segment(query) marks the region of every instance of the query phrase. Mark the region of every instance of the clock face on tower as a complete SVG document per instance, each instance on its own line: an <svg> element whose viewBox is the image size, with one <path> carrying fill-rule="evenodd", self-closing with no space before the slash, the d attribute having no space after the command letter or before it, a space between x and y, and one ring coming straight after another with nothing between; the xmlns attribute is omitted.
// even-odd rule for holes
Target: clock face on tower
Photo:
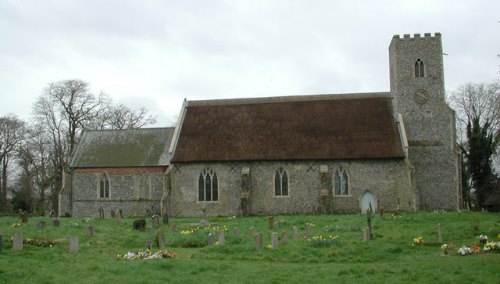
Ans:
<svg viewBox="0 0 500 284"><path fill-rule="evenodd" d="M414 97L415 102L416 102L419 104L424 104L428 101L429 97L429 96L428 92L424 89L420 89L415 92Z"/></svg>

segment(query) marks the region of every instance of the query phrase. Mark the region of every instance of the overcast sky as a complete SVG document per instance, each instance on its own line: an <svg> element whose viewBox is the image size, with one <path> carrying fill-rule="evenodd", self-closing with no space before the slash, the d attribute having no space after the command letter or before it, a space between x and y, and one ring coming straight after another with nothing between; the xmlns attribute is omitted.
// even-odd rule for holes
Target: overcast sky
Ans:
<svg viewBox="0 0 500 284"><path fill-rule="evenodd" d="M158 126L166 126L174 123L184 100L314 94L389 91L388 46L393 34L441 32L443 42L446 88L450 92L465 82L490 82L499 78L500 28L500 1L424 1L389 1L251 0L225 1L197 0L162 1L90 0L73 1L65 0L0 0L0 117L12 112L24 120L30 119L32 105L48 83L69 79L81 79L87 81L95 93L102 91L114 100L132 107L144 106L158 117Z"/></svg>

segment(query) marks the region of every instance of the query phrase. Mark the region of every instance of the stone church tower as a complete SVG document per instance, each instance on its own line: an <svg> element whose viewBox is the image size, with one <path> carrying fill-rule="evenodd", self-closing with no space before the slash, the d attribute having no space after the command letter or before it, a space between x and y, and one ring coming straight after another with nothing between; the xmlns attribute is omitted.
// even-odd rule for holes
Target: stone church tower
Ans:
<svg viewBox="0 0 500 284"><path fill-rule="evenodd" d="M394 105L396 112L401 114L405 125L408 142L408 157L415 169L416 181L416 186L419 196L421 209L430 209L439 208L449 210L456 210L461 208L461 186L460 167L455 139L455 114L445 101L445 96L441 34L436 32L434 36L427 33L422 36L416 34L412 37L405 35L402 39L397 35L393 37L389 48L391 93L394 99Z"/></svg>

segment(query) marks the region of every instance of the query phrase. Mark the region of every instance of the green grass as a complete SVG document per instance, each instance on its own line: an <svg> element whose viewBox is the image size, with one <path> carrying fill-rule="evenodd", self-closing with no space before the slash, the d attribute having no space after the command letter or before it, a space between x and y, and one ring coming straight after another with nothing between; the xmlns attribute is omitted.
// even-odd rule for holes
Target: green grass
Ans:
<svg viewBox="0 0 500 284"><path fill-rule="evenodd" d="M49 218L30 218L28 223L14 229L11 224L21 222L16 217L0 217L0 230L4 236L4 247L0 255L0 283L210 283L316 283L337 281L341 283L497 283L500 272L500 251L463 256L459 256L454 249L448 257L442 257L437 232L437 224L442 223L444 242L458 246L478 244L477 235L484 234L496 242L500 231L500 213L445 212L421 213L387 214L384 220L376 216L372 222L375 239L368 242L362 242L362 228L366 226L366 216L357 214L351 215L320 215L274 216L275 230L269 230L267 217L232 218L212 218L208 220L215 226L208 228L194 225L201 220L197 218L172 218L171 224L177 224L177 232L172 232L165 226L167 250L178 255L177 259L145 260L127 260L116 257L131 251L136 252L143 249L147 240L152 239L149 228L144 231L132 230L133 218L125 218L119 225L112 220L62 218L60 228L54 228ZM22 252L12 252L10 239L15 231L21 231L25 238L47 239L56 242L52 247L42 247L25 244ZM208 232L226 229L225 245L206 246ZM272 250L265 247L271 244L272 231L280 233L288 231L288 243L280 242L278 249ZM263 234L264 248L256 251L254 237L249 234L249 227L254 227ZM68 238L75 235L80 236L80 251L75 254L68 253ZM310 241L306 235L306 223L313 223L311 236L322 236L328 240L322 242ZM87 238L85 228L89 225L95 226L95 235ZM292 226L299 228L300 240L292 240ZM424 245L412 245L413 238L423 236ZM47 223L46 229L37 229L36 224L44 219ZM234 227L240 228L240 237L233 236ZM187 235L179 232L198 228L194 233ZM338 236L334 241L328 236ZM148 227L152 224L148 218Z"/></svg>

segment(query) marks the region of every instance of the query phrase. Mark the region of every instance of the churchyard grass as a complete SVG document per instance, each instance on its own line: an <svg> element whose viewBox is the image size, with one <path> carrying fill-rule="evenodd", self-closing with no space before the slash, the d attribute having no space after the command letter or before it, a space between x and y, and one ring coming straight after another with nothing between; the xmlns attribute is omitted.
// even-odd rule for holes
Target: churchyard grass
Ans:
<svg viewBox="0 0 500 284"><path fill-rule="evenodd" d="M166 249L178 256L173 259L136 260L123 259L123 255L144 249L147 241L152 239L151 218L147 218L147 228L143 231L134 230L131 223L138 218L124 218L119 225L112 219L100 220L96 218L60 218L60 227L53 227L51 218L45 217L30 218L28 224L22 224L17 217L0 217L0 231L4 237L3 249L0 253L0 283L249 283L317 283L333 281L363 283L497 283L500 272L500 250L463 256L458 255L457 249L464 245L470 246L479 244L478 235L485 234L491 240L500 241L500 213L455 212L421 212L396 214L386 212L384 220L378 215L372 215L373 240L362 241L362 233L367 224L366 215L357 214L341 215L304 215L274 216L274 229L269 228L268 217L231 217L209 218L210 226L206 227L199 225L200 218L171 218L169 225L160 225L165 229ZM25 244L22 251L13 252L11 238L16 231L22 232L24 239L39 239L39 245ZM218 233L222 229L225 233L225 244L207 245L208 232ZM454 245L448 256L444 256L438 237L437 223L442 223L443 243ZM69 253L69 236L79 236L79 252ZM255 249L255 238L250 232L250 226L263 235L262 249ZM271 232L277 232L280 237L278 248L271 249ZM94 236L86 236L86 226L94 226ZM299 231L298 239L294 240L292 230L295 225ZM35 225L40 221L46 221L45 229L40 229ZM423 244L415 244L414 239L422 236ZM176 232L169 230L172 224L176 224ZM288 236L287 243L282 237L285 230ZM310 236L307 235L307 223L310 223ZM234 235L236 227L239 232L239 236Z"/></svg>

